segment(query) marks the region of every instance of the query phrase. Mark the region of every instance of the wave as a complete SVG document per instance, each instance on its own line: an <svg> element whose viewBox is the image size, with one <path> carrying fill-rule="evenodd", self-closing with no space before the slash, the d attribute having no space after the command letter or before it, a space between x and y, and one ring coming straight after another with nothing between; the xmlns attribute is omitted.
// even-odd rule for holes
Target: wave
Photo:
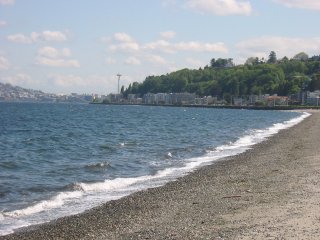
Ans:
<svg viewBox="0 0 320 240"><path fill-rule="evenodd" d="M3 212L0 214L4 217L16 217L29 215L47 210L47 209L56 208L63 205L66 201L75 198L79 198L84 194L80 191L73 191L71 192L62 192L60 193L56 196L49 200L46 200L38 203L32 206L30 206L24 209L12 211L10 212Z"/></svg>
<svg viewBox="0 0 320 240"><path fill-rule="evenodd" d="M160 170L153 175L149 175L125 178L121 177L113 179L108 179L102 182L88 183L77 183L73 184L72 190L60 193L48 200L42 201L26 208L9 212L0 212L0 222L10 222L13 224L7 225L5 229L0 229L0 235L12 233L14 229L43 222L45 221L39 217L30 221L27 217L53 210L64 208L64 215L57 213L51 215L47 213L46 217L51 216L49 220L53 220L52 216L59 217L78 213L98 205L106 201L118 199L134 192L163 185L168 182L174 180L198 169L199 167L210 164L222 158L236 155L244 152L249 149L254 145L263 141L269 137L279 132L280 130L292 127L311 115L308 113L303 113L301 116L282 123L277 123L268 128L262 130L260 129L252 130L248 133L235 141L224 145L219 146L207 152L204 156L186 159L184 167L173 167ZM105 167L109 166L107 161L102 163L95 163L87 165L86 167ZM69 207L75 205L76 202L76 207Z"/></svg>
<svg viewBox="0 0 320 240"><path fill-rule="evenodd" d="M92 163L85 165L85 169L86 168L90 170L105 169L110 167L111 166L109 162L107 161L102 162Z"/></svg>

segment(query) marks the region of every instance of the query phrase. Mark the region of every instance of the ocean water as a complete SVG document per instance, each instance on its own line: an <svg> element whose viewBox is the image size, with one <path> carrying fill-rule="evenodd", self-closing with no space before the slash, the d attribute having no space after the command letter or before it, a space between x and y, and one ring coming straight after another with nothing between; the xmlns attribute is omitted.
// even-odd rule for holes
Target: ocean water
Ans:
<svg viewBox="0 0 320 240"><path fill-rule="evenodd" d="M120 198L136 191L164 184L224 157L241 153L282 129L293 126L305 118L309 114L286 111L264 111L171 107L131 106L56 104L15 103L0 103L0 235L8 234L19 228L49 221L60 217L79 213L107 201Z"/></svg>

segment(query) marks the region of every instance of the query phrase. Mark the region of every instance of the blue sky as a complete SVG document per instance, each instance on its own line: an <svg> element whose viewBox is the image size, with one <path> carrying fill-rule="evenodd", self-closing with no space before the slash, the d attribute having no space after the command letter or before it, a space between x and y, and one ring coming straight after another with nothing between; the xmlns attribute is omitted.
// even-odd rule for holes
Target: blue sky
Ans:
<svg viewBox="0 0 320 240"><path fill-rule="evenodd" d="M92 93L105 94L117 91L117 73L122 73L121 85L127 86L134 81L142 82L146 76L164 74L184 68L197 69L208 64L212 58L233 58L235 63L240 64L250 57L268 57L270 51L275 51L279 59L285 56L290 58L302 51L311 56L320 54L320 0L314 0L119 0L115 1L107 0L0 0L0 82L55 93Z"/></svg>

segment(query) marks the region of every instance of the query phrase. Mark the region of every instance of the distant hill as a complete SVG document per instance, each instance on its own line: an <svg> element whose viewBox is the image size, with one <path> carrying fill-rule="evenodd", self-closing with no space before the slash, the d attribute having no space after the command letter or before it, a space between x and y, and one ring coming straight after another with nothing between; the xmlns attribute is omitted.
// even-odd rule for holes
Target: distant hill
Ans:
<svg viewBox="0 0 320 240"><path fill-rule="evenodd" d="M43 92L38 90L28 89L23 88L18 86L14 86L10 84L6 83L6 84L0 82L0 101L19 102L67 102L84 103L92 101L92 97L91 95L79 94L61 95L46 93Z"/></svg>

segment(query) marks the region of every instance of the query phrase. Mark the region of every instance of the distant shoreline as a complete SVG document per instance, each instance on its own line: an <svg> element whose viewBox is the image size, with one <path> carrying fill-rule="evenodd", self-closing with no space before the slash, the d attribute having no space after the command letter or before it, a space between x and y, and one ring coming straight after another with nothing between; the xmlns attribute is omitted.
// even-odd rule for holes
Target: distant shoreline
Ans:
<svg viewBox="0 0 320 240"><path fill-rule="evenodd" d="M109 105L130 106L144 106L165 107L176 107L197 108L205 108L226 109L234 109L261 110L292 110L315 109L320 110L320 106L289 106L276 106L272 107L264 106L241 106L221 105L171 105L151 104L138 104L118 103L95 103L91 102L88 104L99 105Z"/></svg>

